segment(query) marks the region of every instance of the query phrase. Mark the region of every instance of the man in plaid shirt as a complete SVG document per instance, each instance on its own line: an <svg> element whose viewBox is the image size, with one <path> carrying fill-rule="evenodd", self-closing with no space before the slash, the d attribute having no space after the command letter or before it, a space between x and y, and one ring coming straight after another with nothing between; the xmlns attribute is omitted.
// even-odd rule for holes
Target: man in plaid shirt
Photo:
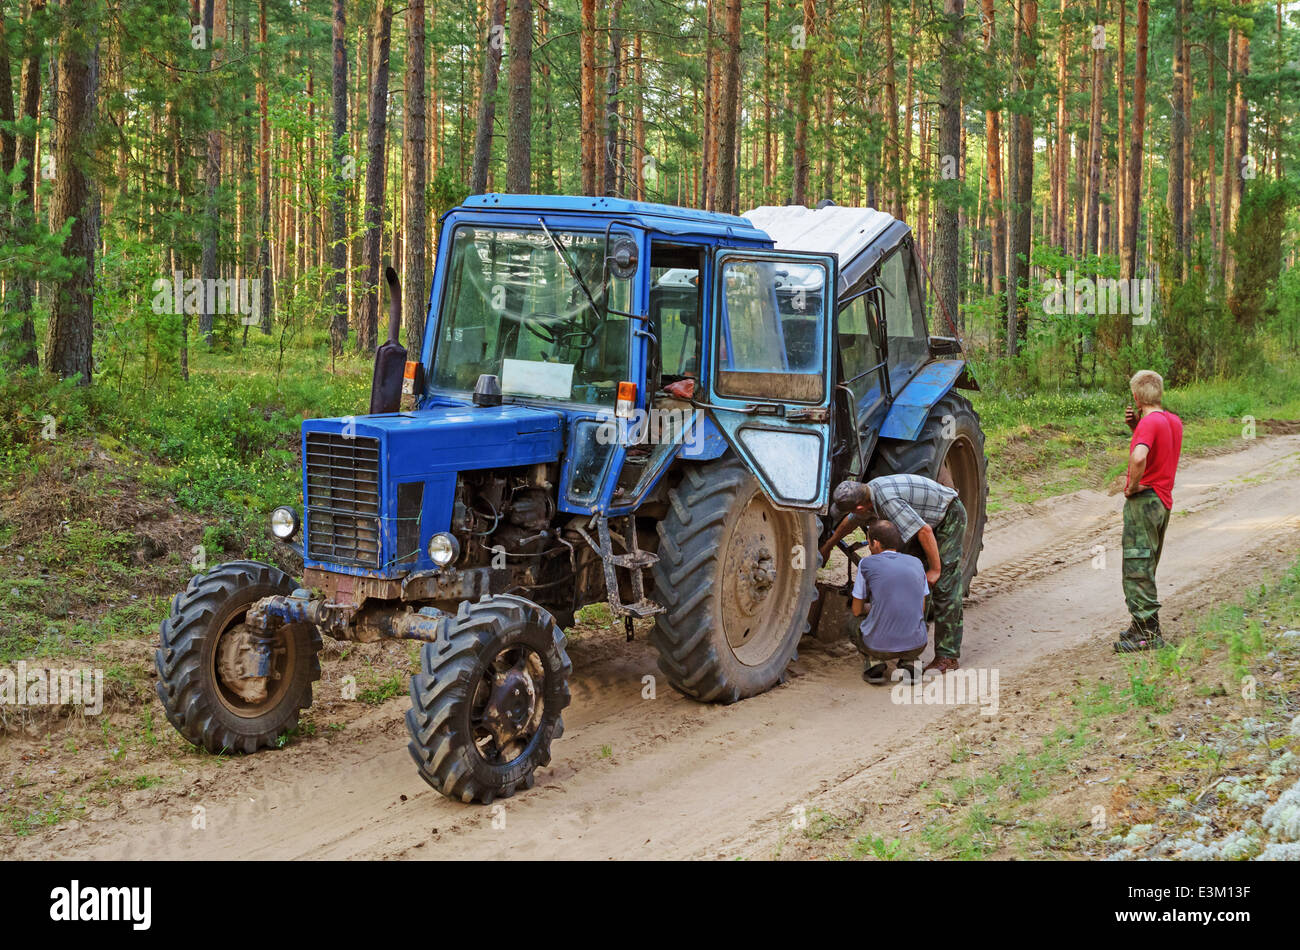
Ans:
<svg viewBox="0 0 1300 950"><path fill-rule="evenodd" d="M833 511L848 513L821 549L823 563L837 543L851 531L879 517L895 523L905 544L915 540L924 556L927 580L930 586L935 627L935 656L924 670L941 674L958 668L963 631L961 562L963 537L967 526L967 513L956 491L924 476L902 474L879 477L866 482L844 481L835 489Z"/></svg>

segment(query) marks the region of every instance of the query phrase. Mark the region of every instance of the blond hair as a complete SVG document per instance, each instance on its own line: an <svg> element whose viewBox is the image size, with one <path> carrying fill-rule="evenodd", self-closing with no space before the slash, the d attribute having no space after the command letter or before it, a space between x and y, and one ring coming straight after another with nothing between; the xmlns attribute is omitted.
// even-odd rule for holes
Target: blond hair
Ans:
<svg viewBox="0 0 1300 950"><path fill-rule="evenodd" d="M1153 370L1141 370L1134 374L1130 381L1130 388L1135 401L1141 406L1156 406L1162 404L1163 390L1163 377Z"/></svg>

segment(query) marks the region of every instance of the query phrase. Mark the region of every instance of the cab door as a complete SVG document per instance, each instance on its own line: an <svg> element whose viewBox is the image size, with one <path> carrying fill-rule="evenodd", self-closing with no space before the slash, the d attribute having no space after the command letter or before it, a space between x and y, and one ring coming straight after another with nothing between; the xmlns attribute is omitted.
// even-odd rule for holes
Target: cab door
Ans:
<svg viewBox="0 0 1300 950"><path fill-rule="evenodd" d="M745 461L773 502L785 508L824 510L828 501L832 417L831 408L834 351L831 344L837 282L837 260L834 255L761 250L719 249L714 252L712 305L705 361L708 368L708 411L733 450Z"/></svg>

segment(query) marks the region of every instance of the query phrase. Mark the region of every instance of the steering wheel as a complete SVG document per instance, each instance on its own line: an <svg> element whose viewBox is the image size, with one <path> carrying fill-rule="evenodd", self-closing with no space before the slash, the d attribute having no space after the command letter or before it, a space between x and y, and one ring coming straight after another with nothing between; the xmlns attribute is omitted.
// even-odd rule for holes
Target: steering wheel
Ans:
<svg viewBox="0 0 1300 950"><path fill-rule="evenodd" d="M598 338L594 331L587 329L556 332L549 322L538 322L542 320L560 322L559 316L551 313L535 313L520 322L532 334L547 343L556 346L566 346L585 352L598 342ZM568 342L575 339L585 341L580 343Z"/></svg>

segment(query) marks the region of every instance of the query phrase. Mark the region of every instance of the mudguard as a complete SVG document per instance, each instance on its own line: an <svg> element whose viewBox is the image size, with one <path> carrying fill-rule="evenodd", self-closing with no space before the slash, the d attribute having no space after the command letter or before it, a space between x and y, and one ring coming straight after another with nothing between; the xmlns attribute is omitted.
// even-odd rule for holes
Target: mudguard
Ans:
<svg viewBox="0 0 1300 950"><path fill-rule="evenodd" d="M911 442L917 437L933 405L951 390L966 368L966 360L938 360L923 366L907 383L902 391L897 394L880 429L879 437Z"/></svg>

